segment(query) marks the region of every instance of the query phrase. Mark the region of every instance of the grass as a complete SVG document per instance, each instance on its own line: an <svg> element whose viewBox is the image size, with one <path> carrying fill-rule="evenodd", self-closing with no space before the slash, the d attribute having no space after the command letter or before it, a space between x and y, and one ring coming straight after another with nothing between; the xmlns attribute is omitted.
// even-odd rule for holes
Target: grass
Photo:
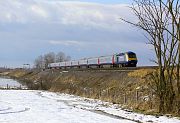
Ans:
<svg viewBox="0 0 180 123"><path fill-rule="evenodd" d="M154 71L154 69L138 69L140 70L136 70L132 72L129 72L128 75L129 77L133 77L142 78L146 77L146 76Z"/></svg>

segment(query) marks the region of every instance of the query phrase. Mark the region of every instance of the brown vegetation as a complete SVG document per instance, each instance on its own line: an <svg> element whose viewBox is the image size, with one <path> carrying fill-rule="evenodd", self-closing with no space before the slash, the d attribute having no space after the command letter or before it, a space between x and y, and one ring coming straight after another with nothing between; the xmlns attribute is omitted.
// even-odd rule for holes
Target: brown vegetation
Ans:
<svg viewBox="0 0 180 123"><path fill-rule="evenodd" d="M26 70L15 70L9 73L9 76L20 80L28 85L30 89L40 89L72 94L93 98L99 99L110 102L115 103L122 104L123 107L138 111L142 111L145 113L158 113L156 102L157 101L152 92L151 93L150 81L147 81L147 77L154 69L144 69L142 70L136 70L131 72L125 71L78 71L72 70L68 71L56 70L50 70L42 71L32 70L34 71Z"/></svg>

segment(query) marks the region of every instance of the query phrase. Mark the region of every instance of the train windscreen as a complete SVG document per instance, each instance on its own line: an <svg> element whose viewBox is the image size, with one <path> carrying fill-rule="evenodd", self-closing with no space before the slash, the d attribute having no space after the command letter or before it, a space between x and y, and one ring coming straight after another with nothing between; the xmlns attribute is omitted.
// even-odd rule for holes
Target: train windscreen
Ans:
<svg viewBox="0 0 180 123"><path fill-rule="evenodd" d="M130 53L128 54L129 58L136 58L136 54L132 53Z"/></svg>

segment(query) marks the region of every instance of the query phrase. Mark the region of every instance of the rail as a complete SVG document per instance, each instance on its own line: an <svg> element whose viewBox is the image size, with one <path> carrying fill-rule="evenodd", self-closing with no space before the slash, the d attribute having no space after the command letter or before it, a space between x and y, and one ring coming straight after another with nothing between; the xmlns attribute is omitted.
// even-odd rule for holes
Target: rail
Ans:
<svg viewBox="0 0 180 123"><path fill-rule="evenodd" d="M61 71L132 71L142 69L156 69L159 67L157 66L140 66L138 67L125 67L115 68L117 67L113 68L70 68L58 69Z"/></svg>

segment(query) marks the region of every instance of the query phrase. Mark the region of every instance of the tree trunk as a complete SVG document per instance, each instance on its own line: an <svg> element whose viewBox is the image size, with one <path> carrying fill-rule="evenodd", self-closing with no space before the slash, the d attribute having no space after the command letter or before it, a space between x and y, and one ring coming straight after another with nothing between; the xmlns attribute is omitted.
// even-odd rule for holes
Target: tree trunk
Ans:
<svg viewBox="0 0 180 123"><path fill-rule="evenodd" d="M160 95L160 99L159 110L160 113L164 113L165 112L164 105L164 100L163 95Z"/></svg>
<svg viewBox="0 0 180 123"><path fill-rule="evenodd" d="M177 79L177 91L178 89L177 96L177 112L180 116L180 17L179 19L179 24L177 29L178 35L178 50L179 50L178 54L178 58L177 71L177 75L176 73Z"/></svg>

